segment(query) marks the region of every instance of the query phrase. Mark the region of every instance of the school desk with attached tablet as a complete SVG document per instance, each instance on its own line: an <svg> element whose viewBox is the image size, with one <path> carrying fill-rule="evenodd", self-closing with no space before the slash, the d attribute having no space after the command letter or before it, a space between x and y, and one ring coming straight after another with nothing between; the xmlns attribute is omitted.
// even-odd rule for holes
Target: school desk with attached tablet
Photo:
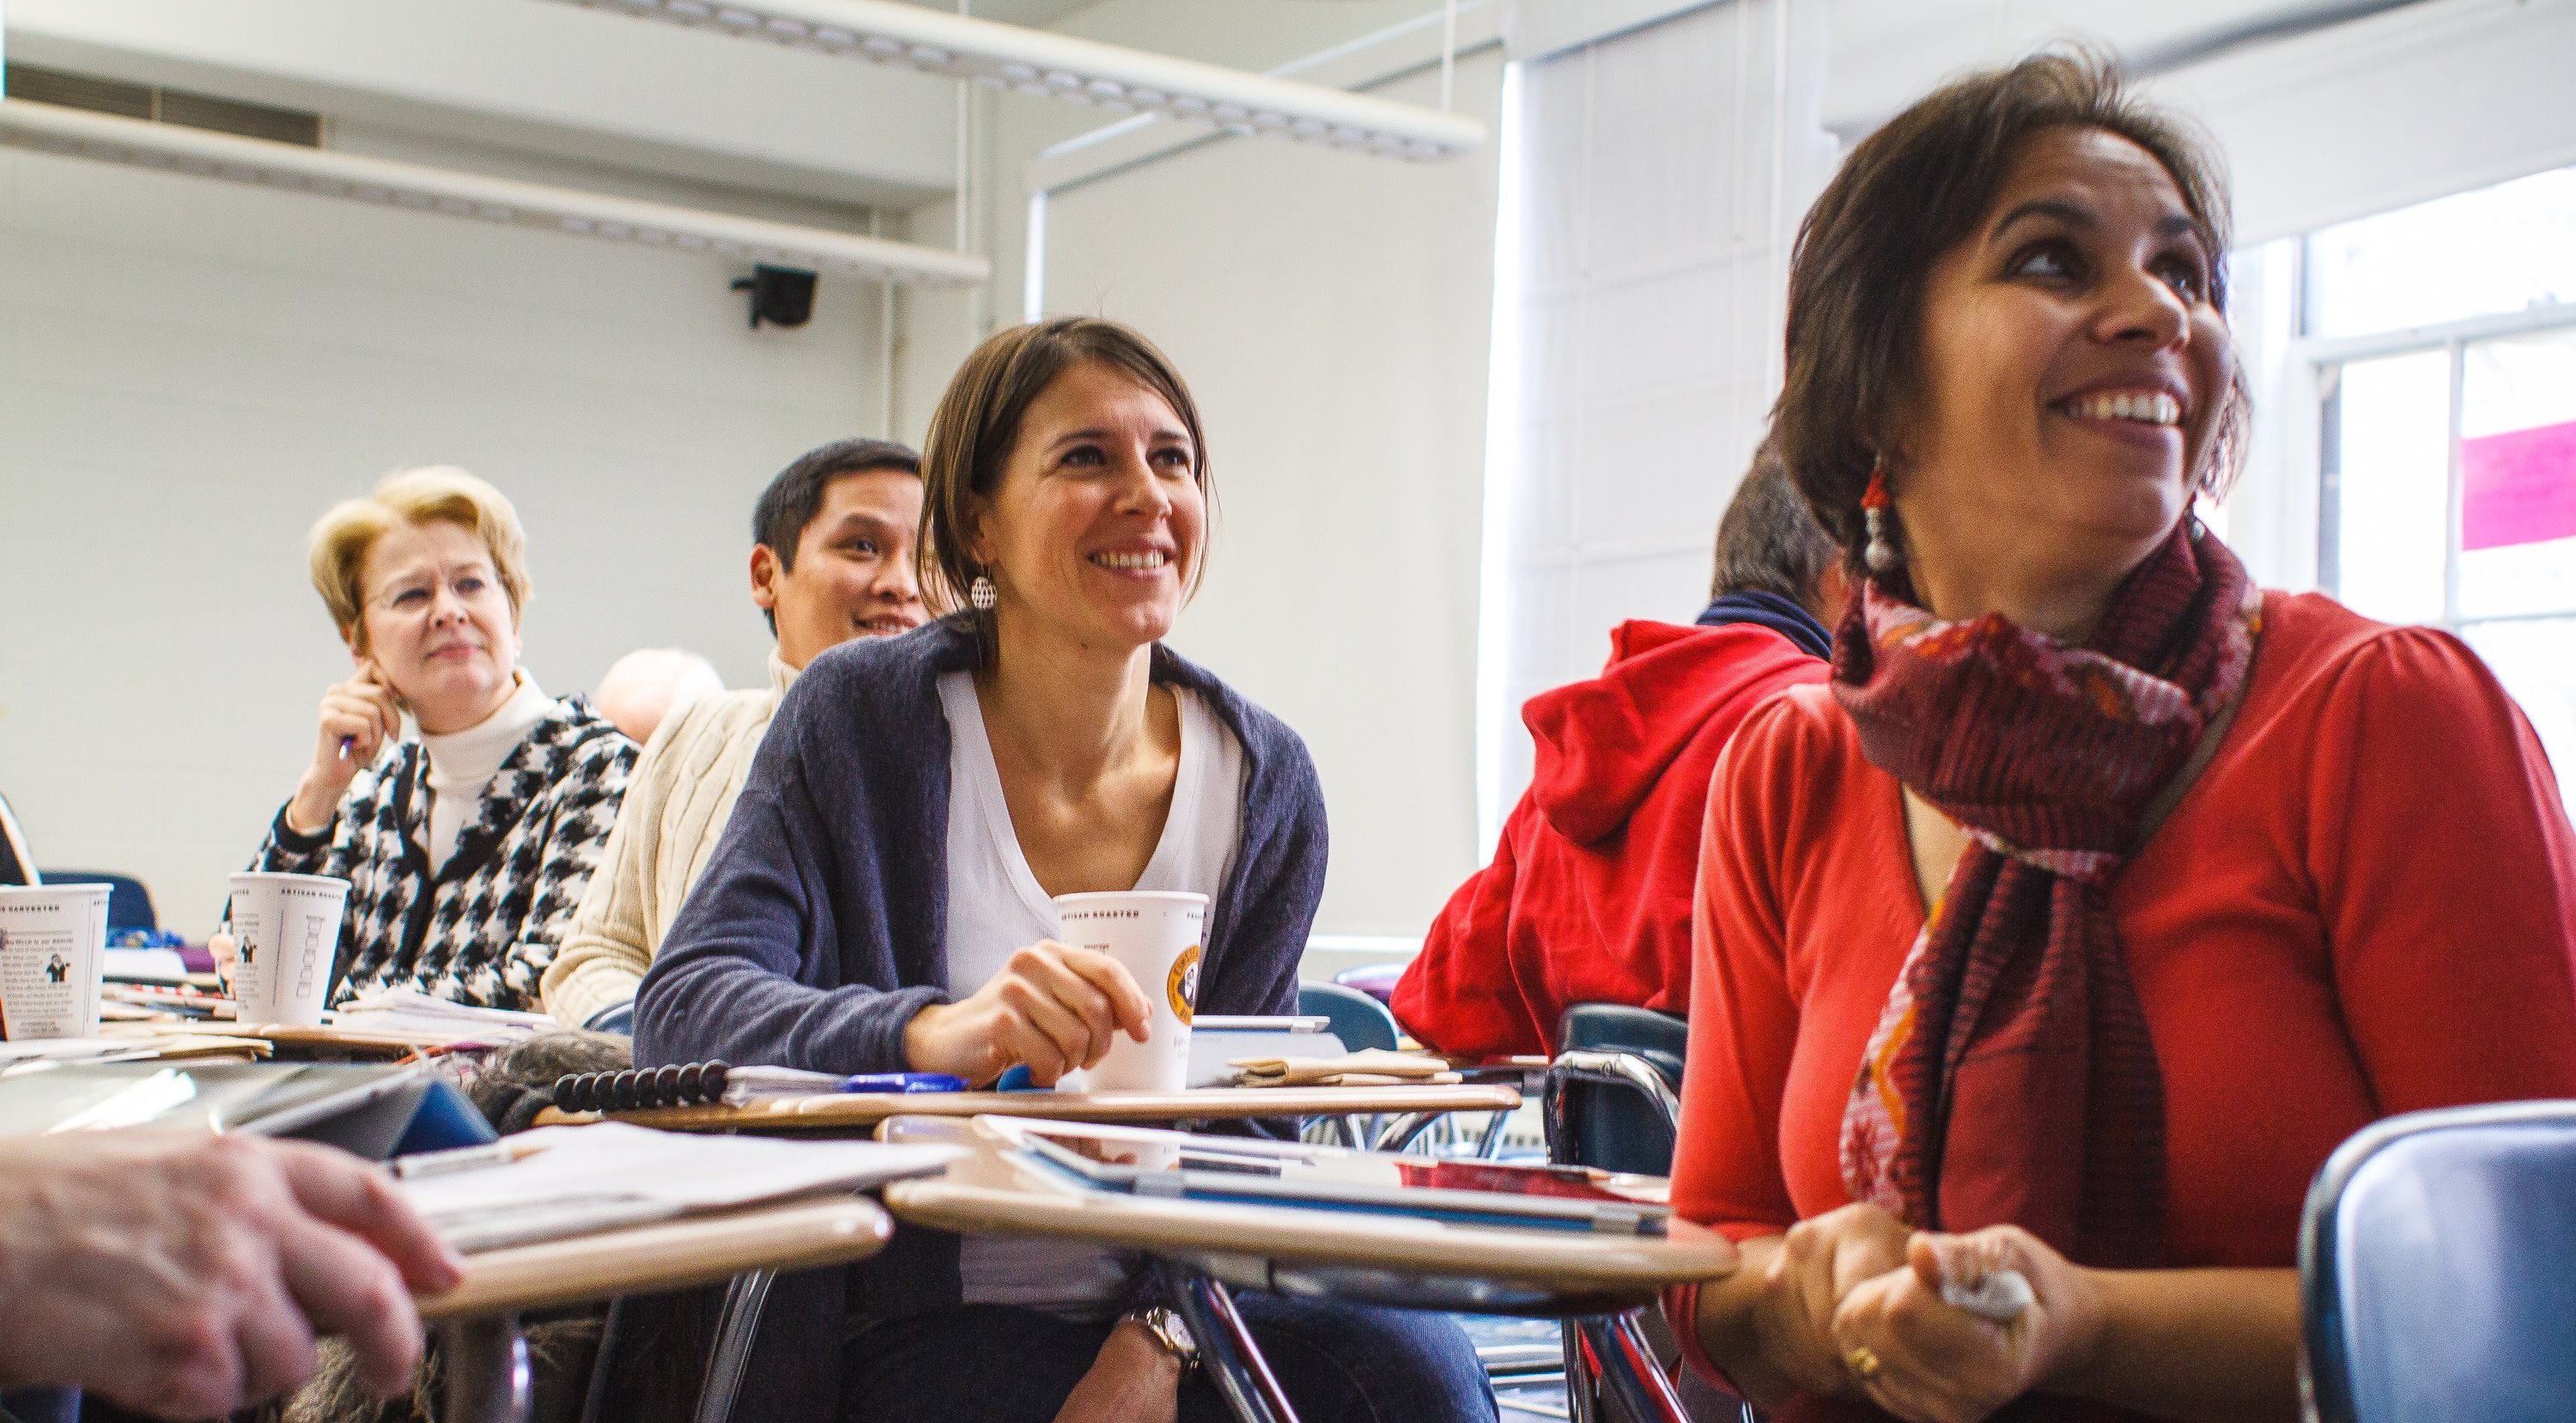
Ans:
<svg viewBox="0 0 2576 1423"><path fill-rule="evenodd" d="M814 1268L863 1260L883 1248L893 1225L876 1201L847 1194L791 1200L709 1215L651 1223L491 1250L466 1256L464 1281L454 1291L417 1301L424 1320L437 1324L446 1370L446 1418L456 1423L526 1423L532 1406L530 1363L518 1319L525 1312L712 1283L755 1272Z"/></svg>
<svg viewBox="0 0 2576 1423"><path fill-rule="evenodd" d="M1538 1168L1515 1189L1544 1202L1603 1198L1597 1219L1537 1208L1520 1224L1468 1223L1443 1199L1400 1213L1370 1200L1385 1171L1437 1172L1445 1163L1428 1158L1400 1163L1344 1151L1307 1176L1329 1183L1301 1204L1191 1193L1207 1183L1143 1181L1142 1177L1195 1175L1175 1153L1207 1151L1216 1175L1229 1168L1275 1193L1284 1174L1252 1160L1253 1155L1302 1150L1278 1143L1227 1167L1230 1146L1205 1147L1170 1134L1128 1131L1084 1132L1077 1123L961 1122L954 1118L896 1117L879 1130L888 1141L957 1143L974 1149L937 1178L896 1182L885 1189L886 1206L905 1224L963 1233L1065 1239L1141 1251L1156 1263L1231 1409L1246 1423L1294 1423L1295 1416L1232 1302L1230 1287L1409 1308L1576 1320L1583 1348L1614 1353L1623 1366L1610 1371L1635 1416L1683 1423L1681 1407L1639 1328L1638 1313L1673 1284L1723 1277L1735 1267L1735 1249L1724 1237L1661 1211L1615 1208L1650 1193L1638 1178L1570 1178ZM1033 1160L1019 1149L1032 1131L1095 1157L1145 1162L1123 1185L1068 1180L1059 1164ZM1424 1195L1474 1187L1469 1175L1452 1172ZM1448 1163L1492 1173L1508 1171L1485 1163Z"/></svg>
<svg viewBox="0 0 2576 1423"><path fill-rule="evenodd" d="M669 1130L862 1134L897 1114L966 1117L982 1115L1033 1116L1084 1122L1156 1124L1321 1116L1381 1116L1391 1119L1375 1143L1382 1149L1400 1148L1440 1115L1455 1112L1510 1112L1522 1099L1514 1087L1495 1083L1392 1087L1206 1088L1170 1093L966 1092L898 1093L847 1092L611 1113L610 1119ZM537 1118L540 1125L597 1121L595 1114L548 1111Z"/></svg>
<svg viewBox="0 0 2576 1423"><path fill-rule="evenodd" d="M481 1145L400 1157L393 1162L397 1189L435 1232L463 1255L467 1272L459 1289L421 1301L424 1317L441 1320L452 1418L488 1423L524 1423L531 1403L528 1358L517 1318L523 1311L689 1287L749 1274L843 1263L872 1255L892 1233L883 1210L854 1192L913 1175L936 1172L959 1153L949 1146L676 1137L623 1124L535 1130ZM735 1380L710 1377L709 1388L729 1389Z"/></svg>

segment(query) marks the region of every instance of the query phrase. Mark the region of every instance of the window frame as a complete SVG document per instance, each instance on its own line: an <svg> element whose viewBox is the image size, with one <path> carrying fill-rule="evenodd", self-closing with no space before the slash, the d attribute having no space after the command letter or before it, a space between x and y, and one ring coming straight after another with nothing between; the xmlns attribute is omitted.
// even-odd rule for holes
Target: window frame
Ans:
<svg viewBox="0 0 2576 1423"><path fill-rule="evenodd" d="M2340 376L2345 365L2436 350L2444 351L2448 374L2447 482L2442 615L2435 625L2457 636L2471 626L2576 618L2576 603L2556 609L2464 617L2459 606L2463 496L2461 445L2466 347L2486 340L2576 329L2576 302L2555 302L2435 324L2336 338L2301 337L2292 342L2291 365L2313 377L2303 386L2314 393L2313 429L2316 440L2312 473L2317 500L2316 586L2340 600L2343 596L2340 553L2341 503ZM2309 268L2306 238L2301 241L2301 267Z"/></svg>

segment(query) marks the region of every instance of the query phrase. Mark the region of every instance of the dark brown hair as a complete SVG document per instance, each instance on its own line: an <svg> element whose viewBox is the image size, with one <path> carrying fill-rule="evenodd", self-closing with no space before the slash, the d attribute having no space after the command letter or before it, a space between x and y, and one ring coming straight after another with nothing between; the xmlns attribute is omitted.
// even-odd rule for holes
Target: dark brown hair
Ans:
<svg viewBox="0 0 2576 1423"><path fill-rule="evenodd" d="M2211 300L2225 308L2231 223L2223 171L2213 150L2182 121L2129 95L2113 61L2088 51L2037 53L2007 68L1977 73L1944 85L1858 143L1811 208L1800 227L1789 275L1784 386L1774 416L1789 472L1856 576L1864 571L1861 499L1878 451L1892 443L1901 403L1919 394L1920 325L1928 275L1939 257L1967 237L1996 198L2023 143L2040 131L2062 127L2098 129L2125 138L2155 158L2172 178L2211 263ZM2217 409L2195 483L2205 493L2220 494L2237 473L2249 401L2240 369Z"/></svg>
<svg viewBox="0 0 2576 1423"><path fill-rule="evenodd" d="M1710 598L1739 592L1764 591L1784 597L1817 612L1823 576L1838 556L1836 546L1821 528L1789 476L1774 433L1765 437L1720 519L1715 541Z"/></svg>
<svg viewBox="0 0 2576 1423"><path fill-rule="evenodd" d="M915 558L921 588L972 622L981 647L980 662L989 671L996 653L992 615L974 610L967 595L975 577L984 572L967 547L979 499L988 499L1000 482L1027 409L1056 377L1079 362L1096 361L1132 378L1162 398L1183 425L1190 440L1194 479L1214 509L1201 414L1177 369L1147 338L1127 326L1098 317L1066 316L1009 328L988 337L960 365L931 417L921 457L925 502ZM1197 573L1206 567L1204 538Z"/></svg>

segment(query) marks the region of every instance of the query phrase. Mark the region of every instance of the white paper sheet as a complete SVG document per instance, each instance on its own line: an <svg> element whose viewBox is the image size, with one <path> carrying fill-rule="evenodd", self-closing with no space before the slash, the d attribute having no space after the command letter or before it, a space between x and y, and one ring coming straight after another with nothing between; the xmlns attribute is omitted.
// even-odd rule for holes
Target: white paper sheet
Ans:
<svg viewBox="0 0 2576 1423"><path fill-rule="evenodd" d="M615 1122L540 1128L507 1140L545 1149L516 1162L398 1181L396 1186L442 1237L463 1251L581 1233L619 1224L750 1204L834 1188L853 1191L934 1172L965 1153L962 1148L930 1145L896 1146L869 1141L811 1141L672 1133Z"/></svg>

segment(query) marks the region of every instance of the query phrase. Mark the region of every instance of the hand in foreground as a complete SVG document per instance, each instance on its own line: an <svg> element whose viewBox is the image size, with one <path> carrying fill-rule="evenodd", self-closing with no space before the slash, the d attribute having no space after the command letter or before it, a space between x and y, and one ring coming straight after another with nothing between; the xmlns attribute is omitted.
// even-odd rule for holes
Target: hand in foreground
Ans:
<svg viewBox="0 0 2576 1423"><path fill-rule="evenodd" d="M1180 1364L1141 1324L1122 1319L1104 1343L1094 1362L1057 1413L1055 1423L1173 1423L1177 1416L1177 1389L1181 1374Z"/></svg>
<svg viewBox="0 0 2576 1423"><path fill-rule="evenodd" d="M1037 1086L1050 1086L1069 1072L1097 1064L1121 1030L1141 1044L1149 1039L1152 1005L1124 967L1108 955L1046 940L1015 952L1000 971L964 1001L923 1008L904 1028L904 1050L912 1070L951 1073L979 1086L989 1084L1010 1066L1026 1063Z"/></svg>
<svg viewBox="0 0 2576 1423"><path fill-rule="evenodd" d="M1906 1266L1853 1287L1832 1319L1833 1338L1846 1360L1859 1356L1869 1371L1850 1370L1872 1402L1912 1423L1977 1423L2013 1400L2077 1369L2100 1331L2102 1304L2091 1278L2047 1245L2018 1227L1998 1226L1963 1235L1918 1234L1909 1247ZM1971 1290L1992 1273L2007 1269L2019 1271L2030 1284L2035 1300L2009 1325L1994 1322L1943 1301L1944 1279Z"/></svg>
<svg viewBox="0 0 2576 1423"><path fill-rule="evenodd" d="M304 773L288 809L289 825L309 833L328 826L340 799L359 770L370 764L384 745L400 737L401 713L395 694L372 660L362 659L354 676L325 690L320 703L317 740L313 761Z"/></svg>
<svg viewBox="0 0 2576 1423"><path fill-rule="evenodd" d="M344 1153L311 1144L164 1132L133 1131L22 1138L0 1154L0 1385L76 1385L138 1411L179 1420L220 1416L292 1389L314 1372L317 1332L346 1336L367 1385L383 1396L401 1389L420 1357L421 1329L409 1292L452 1289L461 1275L455 1258L408 1209L381 1171Z"/></svg>
<svg viewBox="0 0 2576 1423"><path fill-rule="evenodd" d="M1751 1312L1751 1325L1763 1360L1798 1388L1822 1396L1859 1397L1859 1392L1832 1326L1844 1297L1866 1281L1904 1267L1911 1229L1882 1207L1857 1202L1792 1226L1768 1266Z"/></svg>

